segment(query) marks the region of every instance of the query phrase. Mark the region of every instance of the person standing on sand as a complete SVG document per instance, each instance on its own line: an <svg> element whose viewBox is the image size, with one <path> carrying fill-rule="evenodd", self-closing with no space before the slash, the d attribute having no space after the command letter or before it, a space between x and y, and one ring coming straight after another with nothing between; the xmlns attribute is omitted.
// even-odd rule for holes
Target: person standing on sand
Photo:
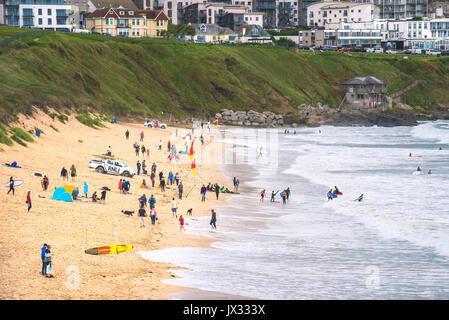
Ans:
<svg viewBox="0 0 449 320"><path fill-rule="evenodd" d="M27 195L26 202L28 206L28 208L27 212L29 212L32 206L31 201L30 191L28 191Z"/></svg>
<svg viewBox="0 0 449 320"><path fill-rule="evenodd" d="M200 191L202 196L202 200L200 201L205 201L206 197L207 188L206 188L204 184L202 185L204 186L202 186Z"/></svg>
<svg viewBox="0 0 449 320"><path fill-rule="evenodd" d="M176 184L178 187L179 184L180 176L178 172L176 172L175 177Z"/></svg>
<svg viewBox="0 0 449 320"><path fill-rule="evenodd" d="M173 171L169 171L168 180L169 180L169 184L172 185L173 183L174 176L172 172Z"/></svg>
<svg viewBox="0 0 449 320"><path fill-rule="evenodd" d="M103 204L105 204L106 194L106 190L103 190L101 193L101 197L99 202Z"/></svg>
<svg viewBox="0 0 449 320"><path fill-rule="evenodd" d="M181 180L178 186L179 198L181 201L182 199L183 189L183 185Z"/></svg>
<svg viewBox="0 0 449 320"><path fill-rule="evenodd" d="M262 202L264 202L265 192L266 192L264 188L260 193L261 199L260 197L260 202L264 203Z"/></svg>
<svg viewBox="0 0 449 320"><path fill-rule="evenodd" d="M215 186L216 200L219 200L219 196L220 190L219 186L216 182Z"/></svg>
<svg viewBox="0 0 449 320"><path fill-rule="evenodd" d="M127 129L125 133L125 136L128 141L129 139L129 130Z"/></svg>
<svg viewBox="0 0 449 320"><path fill-rule="evenodd" d="M168 150L169 153L171 149L171 143L169 140L167 144Z"/></svg>
<svg viewBox="0 0 449 320"><path fill-rule="evenodd" d="M70 173L72 180L73 181L74 181L76 176L77 176L76 168L75 167L73 163L70 169Z"/></svg>
<svg viewBox="0 0 449 320"><path fill-rule="evenodd" d="M136 164L137 168L137 175L141 175L140 174L141 165L139 159Z"/></svg>
<svg viewBox="0 0 449 320"><path fill-rule="evenodd" d="M47 245L48 244L44 243L42 248L41 249L41 254L42 268L41 273L44 277L46 275L46 271L47 267L45 260L45 255L47 247Z"/></svg>
<svg viewBox="0 0 449 320"><path fill-rule="evenodd" d="M216 212L212 209L211 211L212 215L211 213L211 218L210 225L212 226L212 230L214 230L215 229L216 231Z"/></svg>
<svg viewBox="0 0 449 320"><path fill-rule="evenodd" d="M14 182L13 175L12 177L11 175L9 182L9 191L6 193L9 194L10 192L11 190L14 196L15 193L14 184Z"/></svg>
<svg viewBox="0 0 449 320"><path fill-rule="evenodd" d="M45 276L48 278L53 278L53 275L51 274L52 270L52 261L51 246L49 245L47 245L44 258L44 262L46 263L46 272Z"/></svg>
<svg viewBox="0 0 449 320"><path fill-rule="evenodd" d="M121 178L118 184L118 186L120 194L122 194L123 186L122 187L123 181Z"/></svg>
<svg viewBox="0 0 449 320"><path fill-rule="evenodd" d="M162 148L162 140L160 140L158 144L158 150L161 150Z"/></svg>
<svg viewBox="0 0 449 320"><path fill-rule="evenodd" d="M182 215L181 214L179 219L180 225L180 231L185 231L184 226L184 219Z"/></svg>
<svg viewBox="0 0 449 320"><path fill-rule="evenodd" d="M148 149L146 150L147 158L149 158L150 150Z"/></svg>
<svg viewBox="0 0 449 320"><path fill-rule="evenodd" d="M156 173L152 172L150 178L152 183L152 187L154 187L155 183L155 174Z"/></svg>
<svg viewBox="0 0 449 320"><path fill-rule="evenodd" d="M144 133L143 130L140 134L140 141L144 141Z"/></svg>
<svg viewBox="0 0 449 320"><path fill-rule="evenodd" d="M285 189L282 193L282 197L283 205L287 204L286 203L286 192Z"/></svg>
<svg viewBox="0 0 449 320"><path fill-rule="evenodd" d="M161 182L160 180L161 192L165 192L165 189L166 183L164 178L162 178Z"/></svg>
<svg viewBox="0 0 449 320"><path fill-rule="evenodd" d="M154 209L155 208L156 198L155 200L153 193L150 198L148 200L150 207L150 209Z"/></svg>
<svg viewBox="0 0 449 320"><path fill-rule="evenodd" d="M177 204L175 198L172 198L171 208L172 212L172 217L176 217L175 216L177 217Z"/></svg>
<svg viewBox="0 0 449 320"><path fill-rule="evenodd" d="M61 174L60 174L63 180L63 181L67 178L68 181L68 175L67 168L66 170L64 166L61 171Z"/></svg>
<svg viewBox="0 0 449 320"><path fill-rule="evenodd" d="M44 174L43 183L43 189L44 191L48 189L49 184L49 180L47 176L45 175Z"/></svg>
<svg viewBox="0 0 449 320"><path fill-rule="evenodd" d="M139 212L140 226L141 227L145 227L145 221L146 213L145 209L141 207L138 212Z"/></svg>

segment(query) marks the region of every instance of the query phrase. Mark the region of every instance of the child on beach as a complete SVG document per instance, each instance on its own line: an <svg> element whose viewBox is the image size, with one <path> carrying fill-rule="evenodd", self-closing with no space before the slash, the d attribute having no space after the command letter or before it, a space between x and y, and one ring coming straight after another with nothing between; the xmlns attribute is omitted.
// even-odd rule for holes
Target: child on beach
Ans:
<svg viewBox="0 0 449 320"><path fill-rule="evenodd" d="M63 180L67 180L66 179L68 180L68 175L67 168L66 170L64 166L61 171L60 177L61 176Z"/></svg>
<svg viewBox="0 0 449 320"><path fill-rule="evenodd" d="M180 231L185 231L184 226L184 219L182 215L181 214L179 219L180 225Z"/></svg>
<svg viewBox="0 0 449 320"><path fill-rule="evenodd" d="M151 222L153 226L154 225L155 225L156 218L157 214L155 209L153 207L150 211Z"/></svg>
<svg viewBox="0 0 449 320"><path fill-rule="evenodd" d="M51 261L52 257L51 252L51 246L49 245L48 244L45 252L44 261L46 265L46 272L45 276L48 278L53 278L53 275L51 274L52 270L51 265Z"/></svg>

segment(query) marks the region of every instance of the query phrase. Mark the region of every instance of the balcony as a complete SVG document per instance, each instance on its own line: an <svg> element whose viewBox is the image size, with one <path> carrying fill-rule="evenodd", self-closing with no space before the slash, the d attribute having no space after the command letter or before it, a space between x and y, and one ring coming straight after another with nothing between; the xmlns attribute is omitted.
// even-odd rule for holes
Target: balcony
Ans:
<svg viewBox="0 0 449 320"><path fill-rule="evenodd" d="M124 22L126 23L119 23L117 24L117 28L128 28L130 27L129 22Z"/></svg>

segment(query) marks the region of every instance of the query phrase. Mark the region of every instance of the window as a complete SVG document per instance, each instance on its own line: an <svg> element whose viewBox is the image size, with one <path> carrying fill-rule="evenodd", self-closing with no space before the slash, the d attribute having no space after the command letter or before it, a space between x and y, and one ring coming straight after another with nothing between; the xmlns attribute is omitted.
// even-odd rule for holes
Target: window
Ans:
<svg viewBox="0 0 449 320"><path fill-rule="evenodd" d="M50 15L52 14L52 10L51 9L47 9L47 14ZM49 24L50 24L50 23L49 22Z"/></svg>
<svg viewBox="0 0 449 320"><path fill-rule="evenodd" d="M38 24L41 25L42 25L42 21L43 23L42 18L39 18L38 20Z"/></svg>
<svg viewBox="0 0 449 320"><path fill-rule="evenodd" d="M135 25L135 19L132 19L132 25Z"/></svg>
<svg viewBox="0 0 449 320"><path fill-rule="evenodd" d="M129 15L131 16L135 14L134 13L133 11L129 11Z"/></svg>
<svg viewBox="0 0 449 320"><path fill-rule="evenodd" d="M42 9L38 9L38 15L42 15Z"/></svg>
<svg viewBox="0 0 449 320"><path fill-rule="evenodd" d="M52 19L50 18L48 18L48 25L52 25Z"/></svg>

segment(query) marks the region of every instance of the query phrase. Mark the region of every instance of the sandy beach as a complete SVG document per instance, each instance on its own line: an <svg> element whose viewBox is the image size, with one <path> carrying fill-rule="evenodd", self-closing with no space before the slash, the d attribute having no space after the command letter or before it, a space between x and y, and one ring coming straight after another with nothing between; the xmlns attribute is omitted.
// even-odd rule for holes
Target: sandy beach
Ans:
<svg viewBox="0 0 449 320"><path fill-rule="evenodd" d="M171 197L177 198L178 212L186 218L186 210L193 208L193 217L209 216L211 208L225 204L225 198L222 193L219 200L215 200L215 194L208 192L206 202L201 202L200 186L209 182L231 186L216 164L197 163L197 176L191 173L190 162L182 164L171 163L168 159L167 142L173 140L175 128L162 129L146 128L140 123L105 124L107 128L95 129L85 126L72 117L64 124L39 111L33 118L20 117L19 123L13 124L27 130L37 127L45 132L26 148L16 144L11 147L1 146L4 150L0 155L2 164L16 161L22 168L11 168L0 165L0 174L4 183L8 182L10 175L25 182L15 189L15 195L7 194L8 188L4 187L0 195L0 244L2 248L0 255L2 280L0 284L0 299L167 299L170 293L187 288L171 286L160 281L175 276L166 270L177 268L171 265L142 259L138 252L174 247L197 246L209 246L215 239L200 237L180 232L178 219L171 216ZM154 161L157 165L157 173L162 170L166 178L169 171L178 172L184 185L184 200L179 200L176 185L162 193L158 187L152 188L149 176L136 176L130 179L131 187L130 194L119 194L118 183L122 176L98 173L87 167L94 154L105 153L110 145L113 153L134 169L138 160L146 160L149 172ZM113 191L107 193L106 204L83 202L91 199L82 197L83 201L65 202L50 199L55 188L66 184L78 186L82 195L84 180L89 184L88 197L105 185ZM139 197L144 193L149 197L153 193L156 199L156 210L159 218L154 227L147 217L146 228L140 228L137 214ZM116 243L133 245L133 251L116 255L90 255L83 253L86 249ZM45 243L52 245L52 266L54 278L46 278L40 274L42 264L40 256L41 247ZM78 171L75 181L63 181L59 174L63 166L68 170L73 163ZM150 155L137 157L132 146L136 142L150 148ZM217 142L204 133L205 141L202 154L214 151ZM49 187L47 191L42 191L41 180L35 173L49 176ZM28 214L25 202L27 191L31 191L32 207ZM149 190L139 188L143 178L150 186ZM133 210L135 215L131 217L122 214L122 210ZM139 134L143 130L145 134L144 142L139 142ZM163 143L162 151L156 148L160 139ZM128 128L131 137L126 141L125 132ZM185 145L179 133L180 145ZM200 131L195 129L195 133L199 138ZM56 128L58 133L50 125Z"/></svg>

